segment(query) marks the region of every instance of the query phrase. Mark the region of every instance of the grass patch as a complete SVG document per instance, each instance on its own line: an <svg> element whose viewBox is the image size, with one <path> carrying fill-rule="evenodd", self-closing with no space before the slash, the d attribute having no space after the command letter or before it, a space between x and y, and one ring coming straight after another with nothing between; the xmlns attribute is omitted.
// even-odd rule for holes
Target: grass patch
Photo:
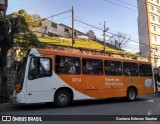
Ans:
<svg viewBox="0 0 160 124"><path fill-rule="evenodd" d="M75 39L75 42L74 47L77 48L83 48L95 50L100 50L101 52L104 48L103 43L100 43L96 41L90 40ZM40 38L40 37L38 38L40 42L42 42L52 44L62 45L66 46L70 46L70 47L72 46L72 42L71 39L63 38L54 37ZM119 49L116 47L110 44L106 43L106 51L110 51L121 52L124 50Z"/></svg>

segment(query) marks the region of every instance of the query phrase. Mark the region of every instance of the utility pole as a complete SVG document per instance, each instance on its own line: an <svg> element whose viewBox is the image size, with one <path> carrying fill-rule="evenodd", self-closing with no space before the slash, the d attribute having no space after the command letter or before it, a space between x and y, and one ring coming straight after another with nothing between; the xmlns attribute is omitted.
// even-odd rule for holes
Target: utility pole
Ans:
<svg viewBox="0 0 160 124"><path fill-rule="evenodd" d="M154 51L154 65L156 69L157 67L157 59Z"/></svg>
<svg viewBox="0 0 160 124"><path fill-rule="evenodd" d="M75 44L74 37L74 6L72 6L72 49L74 46L74 42Z"/></svg>
<svg viewBox="0 0 160 124"><path fill-rule="evenodd" d="M154 52L154 65L156 69L157 67L157 58L155 53L158 51L157 46L156 49Z"/></svg>
<svg viewBox="0 0 160 124"><path fill-rule="evenodd" d="M106 23L104 20L104 24L103 27L104 25L103 36L104 48L104 55L106 55L106 48L105 37L105 33L106 25L105 27Z"/></svg>
<svg viewBox="0 0 160 124"><path fill-rule="evenodd" d="M106 41L105 43L106 39L105 36L106 38L106 32L110 29L107 27L106 29L106 22L104 20L104 24L100 24L103 25L103 29L104 27L103 32L103 39L104 51L104 55L106 55Z"/></svg>

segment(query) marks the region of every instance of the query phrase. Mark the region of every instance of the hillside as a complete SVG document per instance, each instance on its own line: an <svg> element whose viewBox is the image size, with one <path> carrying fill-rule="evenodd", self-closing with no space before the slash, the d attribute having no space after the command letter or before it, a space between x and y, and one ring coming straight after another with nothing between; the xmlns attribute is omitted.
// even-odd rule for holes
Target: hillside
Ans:
<svg viewBox="0 0 160 124"><path fill-rule="evenodd" d="M74 47L77 48L89 49L92 50L103 51L104 48L103 43L100 43L96 41L90 40L75 39L75 42ZM60 45L71 47L72 46L72 42L71 39L64 38L54 37L50 37L44 38L40 37L38 38L40 42L51 44ZM140 57L139 55L133 54L117 48L117 47L114 46L110 44L106 43L106 52L117 54L125 55L135 57Z"/></svg>

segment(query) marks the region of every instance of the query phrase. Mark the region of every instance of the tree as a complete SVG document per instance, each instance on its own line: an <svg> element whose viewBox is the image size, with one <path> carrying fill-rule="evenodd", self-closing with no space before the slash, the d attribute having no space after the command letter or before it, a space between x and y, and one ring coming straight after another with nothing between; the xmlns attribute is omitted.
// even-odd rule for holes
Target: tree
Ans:
<svg viewBox="0 0 160 124"><path fill-rule="evenodd" d="M12 47L13 43L12 40L13 42L12 37L14 35L11 35L15 32L13 32L14 30L10 32L10 29L15 29L13 28L17 26L15 25L10 25L13 24L13 20L11 23L8 18L4 17L5 18L0 18L0 39L1 55L1 73L2 71L1 76L1 91L0 89L1 97L0 95L1 99L5 100L9 100L10 99L8 86L7 81L6 71L7 59L7 54L8 50Z"/></svg>
<svg viewBox="0 0 160 124"><path fill-rule="evenodd" d="M40 16L37 14L30 15L24 10L20 10L17 12L15 12L9 15L10 20L11 19L16 18L18 19L18 35L16 39L15 40L19 45L20 43L20 47L22 47L26 49L26 48L35 47L43 47L39 41L37 36L34 34L33 33L31 29L32 29L37 26L39 25L40 21L36 21L39 20L40 20Z"/></svg>
<svg viewBox="0 0 160 124"><path fill-rule="evenodd" d="M31 16L30 14L30 17L32 21L33 22L29 22L29 25L31 26L29 26L31 29L36 27L39 26L40 22L41 24L41 19L40 15L36 14L32 14Z"/></svg>
<svg viewBox="0 0 160 124"><path fill-rule="evenodd" d="M117 34L113 34L110 38L110 42L111 44L116 46L117 48L122 49L125 47L126 47L127 44L130 40L130 36L129 36L126 34L119 32Z"/></svg>
<svg viewBox="0 0 160 124"><path fill-rule="evenodd" d="M18 16L24 17L25 21L28 25L29 28L31 29L37 27L39 24L41 19L40 15L36 14L29 14L24 10L19 10L18 14L20 15Z"/></svg>
<svg viewBox="0 0 160 124"><path fill-rule="evenodd" d="M1 62L0 61L1 66L0 69L2 73L1 74L1 88L0 92L1 94L0 99L9 100L10 100L9 88L8 88L6 71L7 59L7 53L9 49L13 46L15 39L14 40L15 33L17 34L16 41L18 41L20 44L21 42L24 43L20 46L24 46L25 49L27 49L31 46L40 47L42 47L36 35L34 35L30 29L31 28L39 24L37 23L31 23L32 21L32 17L24 10L20 10L19 12L15 12L5 17L0 17L0 36L1 58L0 56ZM37 18L39 18L38 15ZM25 42L22 42L23 41Z"/></svg>

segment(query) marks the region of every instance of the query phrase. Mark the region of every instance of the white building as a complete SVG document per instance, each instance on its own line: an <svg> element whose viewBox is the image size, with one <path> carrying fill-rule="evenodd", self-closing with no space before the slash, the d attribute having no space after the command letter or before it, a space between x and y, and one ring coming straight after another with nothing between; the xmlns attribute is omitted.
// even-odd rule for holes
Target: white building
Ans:
<svg viewBox="0 0 160 124"><path fill-rule="evenodd" d="M140 51L141 55L146 56L148 56L152 63L155 67L160 66L160 0L137 0L138 6L138 28L140 45Z"/></svg>

